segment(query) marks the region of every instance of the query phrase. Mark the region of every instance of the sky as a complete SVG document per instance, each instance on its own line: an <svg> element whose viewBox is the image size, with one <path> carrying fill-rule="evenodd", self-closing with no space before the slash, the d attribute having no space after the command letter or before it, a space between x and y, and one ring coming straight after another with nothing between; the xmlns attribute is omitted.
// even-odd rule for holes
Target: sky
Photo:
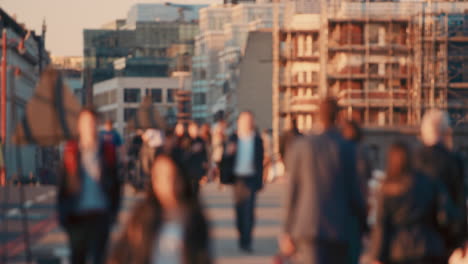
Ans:
<svg viewBox="0 0 468 264"><path fill-rule="evenodd" d="M15 15L18 22L25 24L27 28L40 33L43 19L45 19L47 25L46 42L46 48L55 56L82 56L83 50L83 37L82 32L84 28L98 28L104 24L120 18L125 18L128 11L133 4L140 3L163 3L170 0L0 0L0 7L12 16ZM203 4L220 2L217 0L171 0L175 3L194 4L202 3Z"/></svg>

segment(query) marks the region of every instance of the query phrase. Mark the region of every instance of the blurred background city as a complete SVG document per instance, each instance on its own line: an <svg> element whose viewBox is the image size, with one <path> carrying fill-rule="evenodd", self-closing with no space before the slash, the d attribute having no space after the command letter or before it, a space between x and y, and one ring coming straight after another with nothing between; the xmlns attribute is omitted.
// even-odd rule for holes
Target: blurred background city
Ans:
<svg viewBox="0 0 468 264"><path fill-rule="evenodd" d="M72 105L93 105L103 120L111 120L113 127L127 143L135 134L135 128L129 125L142 112L145 97L152 99L150 104L170 128L180 123L214 124L222 119L226 122L226 134L236 132L238 115L246 109L254 113L257 129L269 138L262 143L268 148L271 178L279 178L284 169L280 163L281 135L295 123L299 132L309 134L318 129L320 100L326 97L335 97L339 107L338 120L352 119L361 125L375 174L383 173L389 147L396 140L404 140L417 147L423 114L434 108L446 111L449 117L451 149L468 157L468 2L463 0L310 0L126 1L66 1L0 0L1 57L0 134L3 149L0 200L3 207L0 231L0 254L5 262L18 263L55 259L64 260L69 253L55 220L55 188L48 185L56 183L53 171L60 167L61 146L48 144L15 144L13 139L20 125L29 143L36 133L31 120L39 120L50 112L29 113L26 106L38 93L41 74L52 67L58 71L68 92L58 97L51 95L52 104L63 110ZM212 186L204 188L203 195L214 227L215 253L219 263L271 263L271 256L277 251L276 238L280 231L280 201L283 183L279 179L259 199L259 240L256 255L240 256L231 242L236 233L229 225L231 220L229 195ZM121 219L128 219L128 209L142 196L126 186Z"/></svg>

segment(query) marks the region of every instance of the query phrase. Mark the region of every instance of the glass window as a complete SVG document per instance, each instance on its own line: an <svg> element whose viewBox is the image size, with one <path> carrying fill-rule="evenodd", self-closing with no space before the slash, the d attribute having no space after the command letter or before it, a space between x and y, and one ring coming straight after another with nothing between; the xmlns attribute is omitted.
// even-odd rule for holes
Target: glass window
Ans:
<svg viewBox="0 0 468 264"><path fill-rule="evenodd" d="M175 90L177 89L173 89L169 88L171 89L167 89L167 103L174 103L175 101Z"/></svg>
<svg viewBox="0 0 468 264"><path fill-rule="evenodd" d="M372 74L379 74L379 65L376 63L369 63L369 73Z"/></svg>
<svg viewBox="0 0 468 264"><path fill-rule="evenodd" d="M193 97L194 103L194 105L202 105L206 104L206 97L205 93L194 93Z"/></svg>
<svg viewBox="0 0 468 264"><path fill-rule="evenodd" d="M371 24L373 25L369 25L369 43L372 44L378 44L379 42L379 25L375 25Z"/></svg>
<svg viewBox="0 0 468 264"><path fill-rule="evenodd" d="M153 88L149 90L147 90L147 95L149 94L151 96L153 104L154 103L162 103L162 89L160 88Z"/></svg>
<svg viewBox="0 0 468 264"><path fill-rule="evenodd" d="M133 118L136 114L138 109L136 108L125 108L124 111L124 121L126 122Z"/></svg>
<svg viewBox="0 0 468 264"><path fill-rule="evenodd" d="M312 82L314 83L319 81L319 79L318 72L314 71L312 73Z"/></svg>
<svg viewBox="0 0 468 264"><path fill-rule="evenodd" d="M125 88L124 91L124 102L129 103L136 103L140 102L141 98L141 92L139 88Z"/></svg>

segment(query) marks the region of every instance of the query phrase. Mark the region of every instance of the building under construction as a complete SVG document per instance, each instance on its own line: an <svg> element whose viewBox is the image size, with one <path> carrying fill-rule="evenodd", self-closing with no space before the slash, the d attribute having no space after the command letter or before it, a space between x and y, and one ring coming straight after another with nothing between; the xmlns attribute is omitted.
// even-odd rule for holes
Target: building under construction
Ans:
<svg viewBox="0 0 468 264"><path fill-rule="evenodd" d="M321 10L319 14L291 14L285 27L277 30L274 39L273 106L275 115L273 123L275 138L287 127L291 119L297 119L299 128L304 131L313 130L315 122L318 101L325 96L333 96L337 98L341 109L340 117L357 120L366 128L371 140L380 143L381 139L406 132L415 136L423 114L427 109L436 108L448 110L456 134L468 125L468 1L395 1L365 2L329 0L321 2ZM468 148L466 137L455 136L456 144L461 148Z"/></svg>

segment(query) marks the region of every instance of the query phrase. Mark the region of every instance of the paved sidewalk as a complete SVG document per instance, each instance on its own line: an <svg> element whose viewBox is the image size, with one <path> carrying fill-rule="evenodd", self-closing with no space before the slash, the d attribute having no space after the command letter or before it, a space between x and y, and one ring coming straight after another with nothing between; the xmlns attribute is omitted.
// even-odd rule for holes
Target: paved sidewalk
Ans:
<svg viewBox="0 0 468 264"><path fill-rule="evenodd" d="M257 201L257 209L256 213L257 219L254 237L254 243L253 248L255 252L251 255L246 255L238 250L237 233L234 223L234 212L232 202L232 193L230 188L220 193L215 186L207 186L204 191L204 200L208 216L212 224L212 236L214 245L215 255L217 259L216 263L221 264L238 264L242 263L251 264L266 264L272 262L272 257L277 251L277 239L280 229L281 214L280 205L281 196L284 186L281 184L273 184L267 186L259 195Z"/></svg>
<svg viewBox="0 0 468 264"><path fill-rule="evenodd" d="M220 191L215 184L206 185L202 190L203 199L206 209L207 216L211 223L211 236L213 240L214 252L216 259L215 263L222 264L239 264L240 262L248 264L264 264L272 262L272 257L277 251L277 245L276 240L279 230L281 216L280 203L283 185L278 183L267 186L260 194L257 201L257 220L255 232L254 247L254 253L250 255L246 255L239 251L237 245L237 232L234 225L234 212L232 202L232 192L229 186L224 191ZM35 258L55 256L62 259L61 263L68 263L67 258L69 254L69 250L66 244L66 237L60 228L56 227L33 246L33 253ZM124 225L133 205L141 198L142 194L135 194L131 188L127 188L122 211L119 217L119 223L113 235L118 235L119 229ZM44 259L46 264L52 261Z"/></svg>

